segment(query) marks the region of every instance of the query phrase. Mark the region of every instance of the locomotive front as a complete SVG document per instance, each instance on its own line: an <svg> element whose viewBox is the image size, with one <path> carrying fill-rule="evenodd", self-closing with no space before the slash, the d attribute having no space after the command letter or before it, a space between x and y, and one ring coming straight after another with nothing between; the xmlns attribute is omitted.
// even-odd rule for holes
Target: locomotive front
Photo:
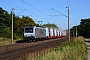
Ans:
<svg viewBox="0 0 90 60"><path fill-rule="evenodd" d="M32 26L27 26L25 27L24 28L24 40L27 41L31 41L35 40L34 34L35 36L34 31L34 27Z"/></svg>

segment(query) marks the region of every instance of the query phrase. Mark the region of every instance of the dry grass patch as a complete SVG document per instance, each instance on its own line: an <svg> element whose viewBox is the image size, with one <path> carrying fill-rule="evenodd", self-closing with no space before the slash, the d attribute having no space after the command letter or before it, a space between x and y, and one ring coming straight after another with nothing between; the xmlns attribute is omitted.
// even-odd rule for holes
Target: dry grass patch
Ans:
<svg viewBox="0 0 90 60"><path fill-rule="evenodd" d="M11 39L7 38L0 38L0 46L8 45L12 44L11 41ZM13 44L17 43L16 42L16 40L13 40Z"/></svg>

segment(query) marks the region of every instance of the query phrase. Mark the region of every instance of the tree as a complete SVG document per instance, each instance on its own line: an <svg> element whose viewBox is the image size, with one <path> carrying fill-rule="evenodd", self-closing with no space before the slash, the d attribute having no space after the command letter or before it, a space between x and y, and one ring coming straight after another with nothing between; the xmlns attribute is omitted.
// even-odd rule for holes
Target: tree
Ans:
<svg viewBox="0 0 90 60"><path fill-rule="evenodd" d="M16 22L16 26L18 30L21 28L22 28L28 25L35 25L35 23L32 18L31 18L27 16L25 17L23 17Z"/></svg>
<svg viewBox="0 0 90 60"><path fill-rule="evenodd" d="M3 10L0 6L0 27L4 26L5 21L5 17L4 19L5 15L5 10Z"/></svg>
<svg viewBox="0 0 90 60"><path fill-rule="evenodd" d="M30 25L36 25L32 18L31 18L27 16L23 16L21 19L17 20L15 25L16 29L15 28L15 33L18 33L14 35L17 35L21 37L23 36L23 30L25 26Z"/></svg>
<svg viewBox="0 0 90 60"><path fill-rule="evenodd" d="M10 38L11 37L7 35L12 33L9 31L11 31L10 28L10 22L9 24L10 20L9 16L10 18L10 16L8 12L4 10L0 7L0 37L4 37L8 38L6 37Z"/></svg>
<svg viewBox="0 0 90 60"><path fill-rule="evenodd" d="M83 37L89 38L90 36L90 18L88 19L81 19L80 26L81 27L80 30L80 35L85 36Z"/></svg>
<svg viewBox="0 0 90 60"><path fill-rule="evenodd" d="M77 30L78 28L77 32L79 36L82 36L86 38L90 38L90 18L88 19L81 19L80 25L77 26ZM76 27L75 25L72 29L71 27L71 34L73 29L74 33L76 33Z"/></svg>

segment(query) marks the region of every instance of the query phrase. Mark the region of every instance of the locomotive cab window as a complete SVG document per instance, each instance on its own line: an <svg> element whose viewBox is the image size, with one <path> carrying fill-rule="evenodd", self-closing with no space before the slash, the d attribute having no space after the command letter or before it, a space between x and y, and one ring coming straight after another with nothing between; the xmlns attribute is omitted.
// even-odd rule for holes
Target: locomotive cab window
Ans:
<svg viewBox="0 0 90 60"><path fill-rule="evenodd" d="M25 33L33 33L33 27L28 27L26 28L25 29Z"/></svg>

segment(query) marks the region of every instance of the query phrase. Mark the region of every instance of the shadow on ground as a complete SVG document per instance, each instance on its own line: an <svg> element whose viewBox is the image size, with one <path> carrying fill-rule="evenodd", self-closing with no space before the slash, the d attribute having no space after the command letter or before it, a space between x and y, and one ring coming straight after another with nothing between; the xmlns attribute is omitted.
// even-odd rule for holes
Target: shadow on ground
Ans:
<svg viewBox="0 0 90 60"><path fill-rule="evenodd" d="M25 41L23 40L20 40L16 41L16 43L25 43Z"/></svg>
<svg viewBox="0 0 90 60"><path fill-rule="evenodd" d="M86 41L86 40L84 41L90 43L90 41Z"/></svg>

